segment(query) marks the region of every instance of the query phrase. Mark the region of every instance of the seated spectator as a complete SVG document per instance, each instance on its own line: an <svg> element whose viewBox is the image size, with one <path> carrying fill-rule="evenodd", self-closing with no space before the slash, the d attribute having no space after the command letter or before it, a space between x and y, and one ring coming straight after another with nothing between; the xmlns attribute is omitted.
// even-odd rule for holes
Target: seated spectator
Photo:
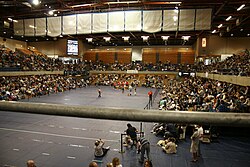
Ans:
<svg viewBox="0 0 250 167"><path fill-rule="evenodd" d="M95 144L95 148L94 146L95 150L94 153L95 157L104 157L107 153L110 148L108 145L108 147L104 147L104 143L106 143L102 140L100 139L96 141Z"/></svg>
<svg viewBox="0 0 250 167"><path fill-rule="evenodd" d="M168 142L164 145L166 146L162 146L163 151L168 154L175 154L177 151L177 146L175 142L175 138L170 137L167 141Z"/></svg>
<svg viewBox="0 0 250 167"><path fill-rule="evenodd" d="M131 147L133 145L133 141L129 135L126 135L125 140L126 141L122 144L126 147Z"/></svg>
<svg viewBox="0 0 250 167"><path fill-rule="evenodd" d="M231 110L228 108L228 104L226 103L225 103L222 99L217 109L218 112L228 112Z"/></svg>

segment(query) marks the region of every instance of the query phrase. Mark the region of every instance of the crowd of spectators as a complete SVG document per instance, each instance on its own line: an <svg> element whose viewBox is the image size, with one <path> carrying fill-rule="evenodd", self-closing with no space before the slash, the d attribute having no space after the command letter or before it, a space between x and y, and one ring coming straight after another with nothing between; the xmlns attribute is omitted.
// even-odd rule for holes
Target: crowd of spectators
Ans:
<svg viewBox="0 0 250 167"><path fill-rule="evenodd" d="M178 71L187 72L210 72L224 74L246 76L250 76L250 56L248 50L240 54L229 57L226 60L218 62L215 62L209 65L205 65L203 61L196 64L172 64L168 61L164 62L150 63L144 63L140 61L134 61L130 63L125 64L117 62L111 63L105 63L101 61L92 62L91 60L86 60L82 61L80 60L75 63L71 63L65 64L62 60L49 58L46 56L37 54L34 52L31 54L24 54L1 48L0 51L0 67L4 68L13 67L17 68L22 71L38 71L42 70L49 71L67 71L68 74L80 74L84 71L96 70L97 71L125 71L129 70L146 71L171 71L180 72Z"/></svg>
<svg viewBox="0 0 250 167"><path fill-rule="evenodd" d="M120 88L124 85L128 86L132 81L137 85L154 88L160 88L164 87L162 94L162 99L160 102L160 108L165 108L169 110L190 110L227 111L247 111L249 104L249 87L242 87L226 83L209 81L204 79L192 78L179 82L174 80L169 80L168 85L163 82L168 78L158 75L145 75L144 79L131 74L98 74L96 75L92 75L86 82L73 78L55 75L42 76L10 77L3 77L0 79L1 83L1 99L17 100L25 97L24 95L31 91L31 95L34 96L45 94L45 92L53 92L62 91L75 88L82 85L90 84L112 86ZM67 71L67 74L78 74L78 72L93 70L106 71L106 70L117 71L133 70L144 71L194 71L198 70L204 72L208 71L218 73L228 72L231 74L245 76L250 74L250 59L249 52L246 50L243 54L231 56L224 61L211 64L206 66L202 64L197 65L191 65L171 64L170 62L151 64L153 63L132 62L128 64L123 64L116 62L112 64L104 63L101 61L91 62L93 61L78 61L74 63L64 64L61 60L48 58L44 55L31 54L27 55L2 48L0 50L0 68L10 67L17 67L21 70L28 71L38 71L42 70L51 71ZM21 83L17 83L20 79Z"/></svg>
<svg viewBox="0 0 250 167"><path fill-rule="evenodd" d="M168 76L156 75L146 75L142 76L131 74L94 74L89 77L88 81L90 84L100 86L98 85L107 86L112 86L116 89L122 89L125 85L127 89L131 83L135 84L137 86L141 86L151 88L162 88L164 84L164 79L168 78L166 77Z"/></svg>
<svg viewBox="0 0 250 167"><path fill-rule="evenodd" d="M84 79L75 77L70 77L58 75L40 75L38 76L27 76L5 77L0 77L0 100L11 101L16 101L22 99L35 97L37 96L48 95L53 93L62 92L73 89L80 88L86 86L86 83Z"/></svg>
<svg viewBox="0 0 250 167"><path fill-rule="evenodd" d="M39 71L43 70L48 71L54 71L63 70L63 64L57 59L52 59L42 56L34 54L28 55L21 54L17 52L12 51L0 50L0 67L3 68L17 68L21 71Z"/></svg>
<svg viewBox="0 0 250 167"><path fill-rule="evenodd" d="M180 80L169 80L167 84L163 88L161 93L161 99L159 103L159 108L163 110L174 110L189 111L187 110L196 111L223 112L250 112L250 88L242 86L232 84L203 78L189 77L191 78L183 78Z"/></svg>
<svg viewBox="0 0 250 167"><path fill-rule="evenodd" d="M102 61L98 61L94 62L85 60L84 63L87 66L88 70L103 71L125 71L129 70L146 71L183 71L192 72L196 70L195 65L174 64L172 64L168 61L164 62L159 62L155 64L151 63L144 63L140 61L134 61L130 63L120 63L116 61L116 62L111 64L109 63L105 63Z"/></svg>
<svg viewBox="0 0 250 167"><path fill-rule="evenodd" d="M250 55L248 50L246 50L246 51L240 54L229 57L223 61L218 62L210 64L211 65L204 65L204 63L199 63L197 66L197 70L203 72L209 72L221 74L226 75L233 75L246 76L250 76Z"/></svg>
<svg viewBox="0 0 250 167"><path fill-rule="evenodd" d="M69 63L67 64L63 63L63 61L59 59L50 58L45 55L36 54L31 52L33 54L25 54L17 51L13 51L6 49L2 48L1 50L0 48L0 70L3 71L8 71L6 70L14 71L12 70L19 71L65 71L65 74L71 75L75 75L82 74L86 71L87 65L85 62Z"/></svg>

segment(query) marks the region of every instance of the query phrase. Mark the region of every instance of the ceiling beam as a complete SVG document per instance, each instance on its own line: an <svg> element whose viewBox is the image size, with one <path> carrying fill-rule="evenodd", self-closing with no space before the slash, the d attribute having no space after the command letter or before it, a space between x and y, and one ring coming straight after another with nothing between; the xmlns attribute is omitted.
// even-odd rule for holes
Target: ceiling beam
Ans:
<svg viewBox="0 0 250 167"><path fill-rule="evenodd" d="M227 3L227 1L225 1L219 8L215 13L213 16L213 19L216 17L223 8Z"/></svg>

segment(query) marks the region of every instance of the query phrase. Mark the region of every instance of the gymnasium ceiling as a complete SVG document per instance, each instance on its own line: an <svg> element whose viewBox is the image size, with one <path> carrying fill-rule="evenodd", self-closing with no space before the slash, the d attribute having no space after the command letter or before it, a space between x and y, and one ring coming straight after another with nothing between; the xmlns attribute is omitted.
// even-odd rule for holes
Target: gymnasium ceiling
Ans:
<svg viewBox="0 0 250 167"><path fill-rule="evenodd" d="M12 38L27 41L37 41L56 40L59 38L69 38L73 39L77 38L82 40L87 43L86 38L93 38L94 43L88 43L97 46L116 46L159 45L193 45L197 38L202 36L211 35L213 30L217 31L213 34L223 37L250 37L250 0L177 0L171 0L167 1L161 0L136 0L132 1L116 0L41 0L39 5L33 5L31 0L26 0L2 1L0 0L0 15L1 17L0 36L7 38ZM72 36L69 35L61 37L53 38L45 36L41 37L21 37L13 35L13 22L9 21L8 18L17 19L22 19L38 17L44 17L48 16L48 12L53 9L58 16L63 15L76 14L80 13L101 12L128 10L135 10L142 9L146 10L155 9L174 9L177 7L180 9L193 9L212 8L212 17L211 30L205 31L189 31L159 32L155 33L137 32L104 33ZM122 36L130 36L131 43L122 41ZM143 42L141 36L149 36L149 42ZM11 26L8 28L4 28L4 21L9 22ZM111 37L111 42L104 42L103 37ZM161 36L170 36L168 41L163 41ZM185 42L182 38L182 36L190 36L189 40ZM241 10L237 11L237 10L243 3L246 6ZM225 20L230 16L232 17L229 21ZM182 2L179 4L173 3L175 2ZM221 23L222 27L218 28Z"/></svg>

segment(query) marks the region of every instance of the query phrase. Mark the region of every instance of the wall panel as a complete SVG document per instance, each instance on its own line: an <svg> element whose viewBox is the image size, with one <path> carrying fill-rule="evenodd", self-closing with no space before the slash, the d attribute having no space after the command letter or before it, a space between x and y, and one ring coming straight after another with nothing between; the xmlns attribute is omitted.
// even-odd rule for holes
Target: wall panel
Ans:
<svg viewBox="0 0 250 167"><path fill-rule="evenodd" d="M25 36L34 36L35 34L35 28L34 19L25 19L24 22L25 26L24 24L25 30Z"/></svg>
<svg viewBox="0 0 250 167"><path fill-rule="evenodd" d="M107 13L94 13L93 15L92 22L93 24L92 26L93 30L92 28L92 33L98 33L107 32Z"/></svg>
<svg viewBox="0 0 250 167"><path fill-rule="evenodd" d="M143 11L143 31L151 33L157 32L161 31L162 19L162 10L155 10L151 11Z"/></svg>
<svg viewBox="0 0 250 167"><path fill-rule="evenodd" d="M141 22L141 13L143 12L139 11L125 11L125 31L141 31L142 27Z"/></svg>
<svg viewBox="0 0 250 167"><path fill-rule="evenodd" d="M181 52L181 64L194 64L195 58L195 53L193 52Z"/></svg>
<svg viewBox="0 0 250 167"><path fill-rule="evenodd" d="M96 52L94 51L88 51L84 53L83 60L86 60L94 62L96 61Z"/></svg>
<svg viewBox="0 0 250 167"><path fill-rule="evenodd" d="M17 22L14 22L14 34L17 35L21 35L19 36L24 35L24 21L22 20L17 20Z"/></svg>
<svg viewBox="0 0 250 167"><path fill-rule="evenodd" d="M63 16L63 29L62 34L76 34L76 15L71 15L67 16Z"/></svg>
<svg viewBox="0 0 250 167"><path fill-rule="evenodd" d="M167 51L169 50L160 50L159 53L159 61L163 62L161 63L168 62L168 61L172 64L177 64L177 60L178 52L177 50L172 51L174 50Z"/></svg>
<svg viewBox="0 0 250 167"><path fill-rule="evenodd" d="M35 27L36 27L35 31L35 35L38 36L45 36L46 34L46 18L36 18L35 21Z"/></svg>
<svg viewBox="0 0 250 167"><path fill-rule="evenodd" d="M99 60L99 61L103 61L105 63L114 63L115 61L115 52L113 51L108 52L110 51L100 51L102 52L98 52Z"/></svg>
<svg viewBox="0 0 250 167"><path fill-rule="evenodd" d="M182 9L181 11L180 9L179 25L179 31L183 31L194 30L195 13L195 10L193 9Z"/></svg>
<svg viewBox="0 0 250 167"><path fill-rule="evenodd" d="M109 12L108 17L109 15L108 30L110 32L123 32L124 30L124 11L120 11L118 12Z"/></svg>
<svg viewBox="0 0 250 167"><path fill-rule="evenodd" d="M131 51L118 51L117 54L118 58L117 56L118 60L118 62L121 63L125 63L126 64L131 63L132 59L132 57L131 53L132 55Z"/></svg>
<svg viewBox="0 0 250 167"><path fill-rule="evenodd" d="M53 37L59 36L61 33L61 17L48 17L47 20L47 35Z"/></svg>
<svg viewBox="0 0 250 167"><path fill-rule="evenodd" d="M142 58L142 62L145 63L151 63L155 64L156 62L156 50L152 49L143 49Z"/></svg>

